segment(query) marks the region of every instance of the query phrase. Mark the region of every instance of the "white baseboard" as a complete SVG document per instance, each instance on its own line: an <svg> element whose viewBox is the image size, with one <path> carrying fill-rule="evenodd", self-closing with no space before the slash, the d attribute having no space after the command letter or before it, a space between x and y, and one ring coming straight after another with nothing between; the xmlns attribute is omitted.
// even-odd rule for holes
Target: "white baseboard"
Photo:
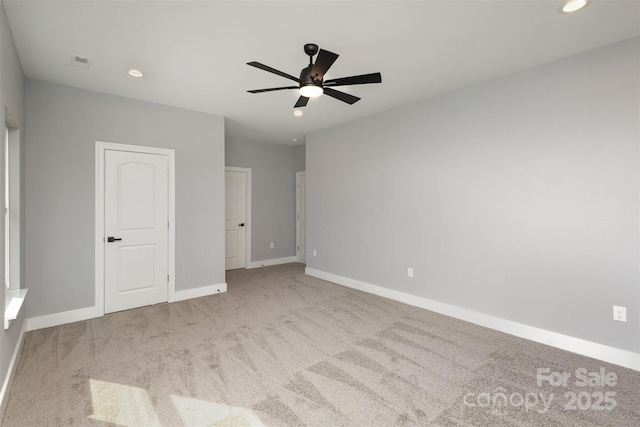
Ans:
<svg viewBox="0 0 640 427"><path fill-rule="evenodd" d="M31 331L66 324L98 317L96 307L88 307L69 311L34 317L26 319L27 331Z"/></svg>
<svg viewBox="0 0 640 427"><path fill-rule="evenodd" d="M31 331L95 318L105 314L100 312L94 307L85 308L73 310L41 316L29 318L24 321L27 326L27 331ZM225 292L227 291L227 283L213 285L173 292L168 298L168 302L174 302Z"/></svg>
<svg viewBox="0 0 640 427"><path fill-rule="evenodd" d="M305 274L347 287L394 300L462 320L502 332L519 337L596 359L635 370L640 372L640 354L608 346L515 322L413 295L371 284L306 267Z"/></svg>
<svg viewBox="0 0 640 427"><path fill-rule="evenodd" d="M23 345L25 332L27 331L27 323L25 319L23 323L19 338L8 368L0 393L0 421L3 418L10 393L11 386L16 370Z"/></svg>
<svg viewBox="0 0 640 427"><path fill-rule="evenodd" d="M189 289L184 290L176 291L169 295L169 303L174 302L216 294L221 293L227 292L227 283L222 283L220 284L212 285Z"/></svg>
<svg viewBox="0 0 640 427"><path fill-rule="evenodd" d="M290 256L281 258L264 260L260 261L255 261L248 263L246 268L249 269L263 267L290 263L297 262L297 256Z"/></svg>

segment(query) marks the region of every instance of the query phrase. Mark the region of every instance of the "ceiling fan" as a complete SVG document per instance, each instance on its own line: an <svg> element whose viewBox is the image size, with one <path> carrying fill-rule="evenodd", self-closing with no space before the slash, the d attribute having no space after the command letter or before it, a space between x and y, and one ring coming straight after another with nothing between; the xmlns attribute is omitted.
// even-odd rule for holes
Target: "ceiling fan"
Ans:
<svg viewBox="0 0 640 427"><path fill-rule="evenodd" d="M310 98L320 96L324 94L349 104L353 104L361 99L350 94L333 89L335 87L349 85L356 85L376 83L381 83L382 79L380 72L334 79L324 80L324 75L340 55L319 48L316 44L309 43L304 45L304 51L309 57L309 65L302 70L299 78L275 69L255 61L246 64L295 81L299 86L288 86L253 90L249 90L250 93L258 93L282 90L299 89L300 96L293 108L297 108L306 106ZM315 64L312 57L317 54Z"/></svg>

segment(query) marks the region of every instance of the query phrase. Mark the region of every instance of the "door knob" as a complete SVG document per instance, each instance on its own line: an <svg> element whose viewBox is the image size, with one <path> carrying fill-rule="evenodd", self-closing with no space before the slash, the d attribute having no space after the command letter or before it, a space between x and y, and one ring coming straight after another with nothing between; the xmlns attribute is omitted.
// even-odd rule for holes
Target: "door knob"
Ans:
<svg viewBox="0 0 640 427"><path fill-rule="evenodd" d="M112 242L119 241L123 240L121 238L109 237L107 238L107 242Z"/></svg>
<svg viewBox="0 0 640 427"><path fill-rule="evenodd" d="M245 225L245 223L243 223L239 224L240 227L244 227Z"/></svg>

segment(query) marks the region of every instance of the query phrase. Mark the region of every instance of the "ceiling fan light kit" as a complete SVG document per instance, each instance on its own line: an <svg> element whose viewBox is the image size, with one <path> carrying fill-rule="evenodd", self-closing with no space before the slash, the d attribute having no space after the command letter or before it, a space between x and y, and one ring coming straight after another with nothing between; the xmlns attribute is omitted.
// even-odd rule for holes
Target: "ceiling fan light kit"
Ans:
<svg viewBox="0 0 640 427"><path fill-rule="evenodd" d="M340 55L318 48L317 44L309 43L304 45L304 53L309 56L309 65L302 69L299 78L260 63L255 61L246 64L297 82L299 86L289 86L251 90L247 92L252 93L258 93L282 90L298 89L300 96L293 108L298 108L306 106L310 98L318 97L324 94L351 105L360 100L360 98L334 89L332 87L377 83L382 83L381 73L375 73L325 80L324 75ZM315 64L312 58L317 54Z"/></svg>
<svg viewBox="0 0 640 427"><path fill-rule="evenodd" d="M308 85L301 86L299 90L300 95L305 97L310 98L318 97L322 95L324 91L322 87L314 84L306 84Z"/></svg>

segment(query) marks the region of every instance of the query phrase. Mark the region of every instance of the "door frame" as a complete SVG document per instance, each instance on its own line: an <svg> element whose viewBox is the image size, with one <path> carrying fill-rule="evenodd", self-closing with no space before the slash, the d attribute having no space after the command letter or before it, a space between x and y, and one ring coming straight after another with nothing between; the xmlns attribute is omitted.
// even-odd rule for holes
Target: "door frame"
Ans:
<svg viewBox="0 0 640 427"><path fill-rule="evenodd" d="M299 184L301 176L305 176L305 184L306 182L306 171L296 172L296 250L296 258L297 262L302 262L300 252L300 226L299 209L300 205L299 194ZM304 213L305 211L305 223L306 221L306 215L307 211L305 206ZM306 198L306 183L305 185L305 200ZM305 235L305 246L306 244L306 233ZM306 256L304 261L306 264Z"/></svg>
<svg viewBox="0 0 640 427"><path fill-rule="evenodd" d="M110 150L148 154L166 155L168 159L168 208L167 217L169 222L168 233L167 271L169 276L167 301L171 302L175 297L175 172L175 150L162 148L96 141L95 150L95 317L104 316L105 310L104 304L105 282L105 250L104 246L105 230L105 208L104 204L105 190L105 151Z"/></svg>
<svg viewBox="0 0 640 427"><path fill-rule="evenodd" d="M245 216L246 220L245 233L245 269L251 264L251 232L252 228L251 213L251 203L252 195L251 191L252 185L252 168L225 166L225 180L227 171L243 173L246 175L245 184L246 185L245 192L246 201L245 206Z"/></svg>

